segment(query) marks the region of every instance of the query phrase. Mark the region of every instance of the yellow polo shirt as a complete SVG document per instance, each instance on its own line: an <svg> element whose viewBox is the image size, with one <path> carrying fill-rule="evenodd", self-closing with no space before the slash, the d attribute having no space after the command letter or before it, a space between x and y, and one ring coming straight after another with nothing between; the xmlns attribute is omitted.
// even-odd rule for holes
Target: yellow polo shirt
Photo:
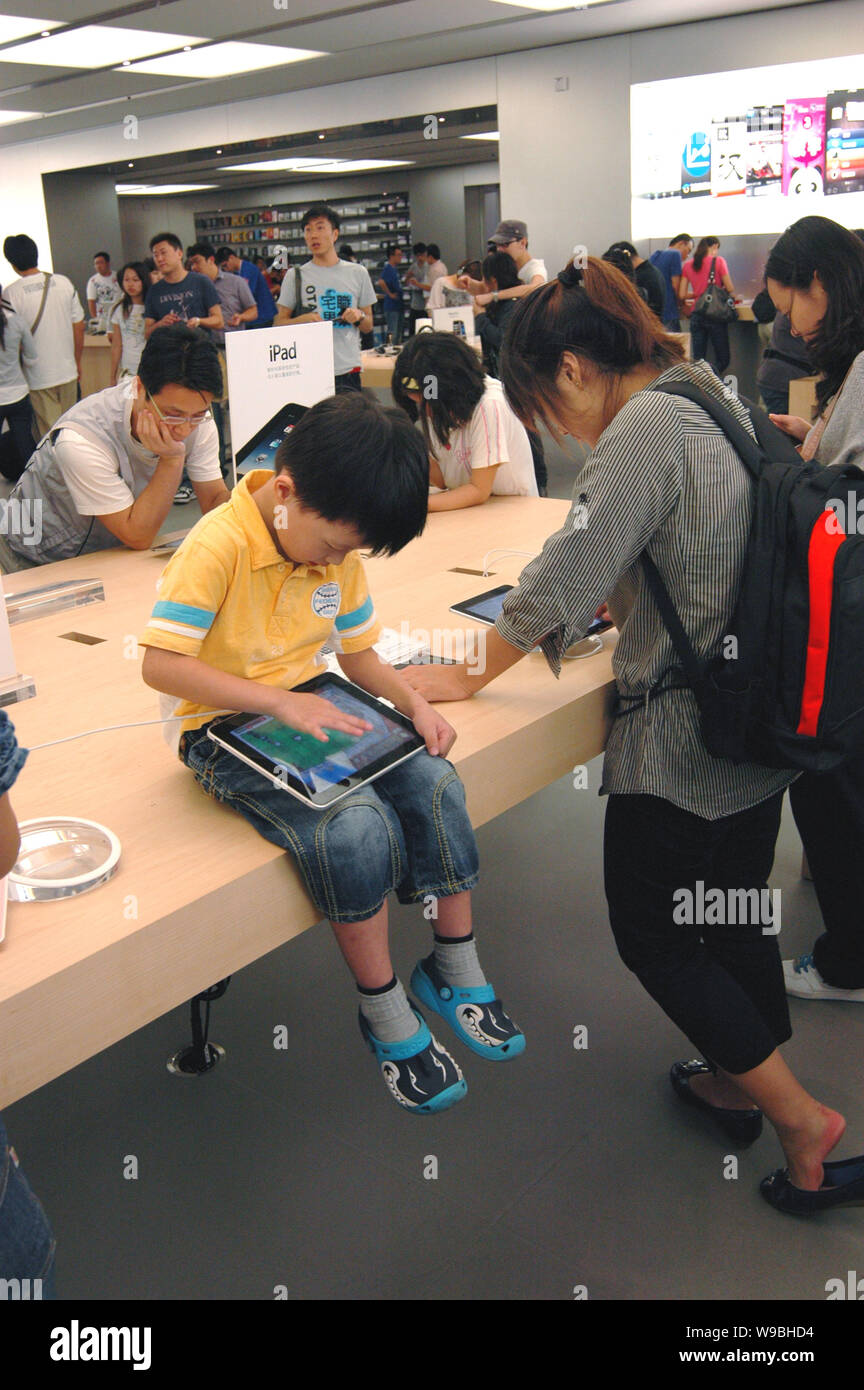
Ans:
<svg viewBox="0 0 864 1390"><path fill-rule="evenodd" d="M193 656L224 672L289 690L322 671L315 658L325 644L342 653L360 652L372 646L380 634L361 559L352 551L340 565L294 565L279 552L251 495L274 475L268 470L253 470L234 490L229 501L202 517L165 568L157 584L158 598L140 643ZM199 714L209 706L181 700L172 713L188 717L175 733L199 727L210 717Z"/></svg>

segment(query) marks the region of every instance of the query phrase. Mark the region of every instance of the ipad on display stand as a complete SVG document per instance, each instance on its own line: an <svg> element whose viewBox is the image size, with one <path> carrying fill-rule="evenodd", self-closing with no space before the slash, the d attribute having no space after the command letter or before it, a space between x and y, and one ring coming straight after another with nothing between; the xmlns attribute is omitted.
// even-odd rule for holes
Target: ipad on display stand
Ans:
<svg viewBox="0 0 864 1390"><path fill-rule="evenodd" d="M235 461L236 474L239 480L241 471L246 472L256 468L261 468L275 471L275 453L285 438L306 412L307 406L292 402L285 405L240 448L236 451Z"/></svg>
<svg viewBox="0 0 864 1390"><path fill-rule="evenodd" d="M486 625L493 626L502 609L505 598L516 587L507 583L452 605L450 611L472 619ZM594 636L613 627L612 621L595 619L586 630L585 637Z"/></svg>

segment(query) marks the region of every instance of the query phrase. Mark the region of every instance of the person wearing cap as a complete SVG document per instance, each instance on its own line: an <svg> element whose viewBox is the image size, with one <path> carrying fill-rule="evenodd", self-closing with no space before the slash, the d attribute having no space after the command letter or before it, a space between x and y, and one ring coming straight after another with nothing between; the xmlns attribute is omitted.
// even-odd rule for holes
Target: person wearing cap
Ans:
<svg viewBox="0 0 864 1390"><path fill-rule="evenodd" d="M546 282L548 278L545 264L541 259L531 256L528 250L528 233L526 224L518 220L507 220L499 223L489 242L490 248L502 250L512 258L517 268L517 274L521 284L510 289L488 292L484 282L463 277L459 281L460 288L468 289L474 296L477 307L484 308L488 303L521 298Z"/></svg>

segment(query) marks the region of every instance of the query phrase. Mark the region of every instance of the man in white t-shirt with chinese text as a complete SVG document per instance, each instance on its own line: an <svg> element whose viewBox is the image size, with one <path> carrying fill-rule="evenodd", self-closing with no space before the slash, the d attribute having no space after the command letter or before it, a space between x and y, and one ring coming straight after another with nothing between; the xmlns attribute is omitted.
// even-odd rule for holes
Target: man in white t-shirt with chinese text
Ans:
<svg viewBox="0 0 864 1390"><path fill-rule="evenodd" d="M336 250L340 227L339 215L328 204L312 204L303 220L303 233L311 259L298 268L286 271L279 295L277 316L274 326L329 321L333 326L335 390L361 389L361 353L360 334L372 332L373 306L377 298L367 269L358 263L340 260Z"/></svg>

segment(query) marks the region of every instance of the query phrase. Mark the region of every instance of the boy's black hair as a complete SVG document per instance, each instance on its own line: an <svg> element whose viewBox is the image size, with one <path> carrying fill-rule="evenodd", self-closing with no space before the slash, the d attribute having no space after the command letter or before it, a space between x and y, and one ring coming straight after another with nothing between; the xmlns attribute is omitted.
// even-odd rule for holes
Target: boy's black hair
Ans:
<svg viewBox="0 0 864 1390"><path fill-rule="evenodd" d="M304 231L309 223L319 218L323 218L329 221L334 231L338 232L341 224L339 215L334 208L323 202L312 204L305 214L302 221L302 227Z"/></svg>
<svg viewBox="0 0 864 1390"><path fill-rule="evenodd" d="M235 252L234 249L228 246L221 246L215 253L215 259L217 266L221 266L230 258L234 255L239 253Z"/></svg>
<svg viewBox="0 0 864 1390"><path fill-rule="evenodd" d="M100 258L106 259L105 260L110 263L111 258L109 252L102 250L104 251L97 251L93 256L93 260Z"/></svg>
<svg viewBox="0 0 864 1390"><path fill-rule="evenodd" d="M216 254L213 245L205 241L201 241L190 245L187 249L187 257L191 258L196 255L200 255L205 260L215 257Z"/></svg>
<svg viewBox="0 0 864 1390"><path fill-rule="evenodd" d="M421 435L415 430L401 410L383 407L375 398L354 391L337 393L309 409L275 452L275 473L287 472L292 477L299 505L329 520L355 527L373 554L394 555L424 530L427 513L429 477L428 459Z"/></svg>
<svg viewBox="0 0 864 1390"><path fill-rule="evenodd" d="M386 256L388 260L396 251L400 249L396 244L392 244L387 246L386 251Z"/></svg>
<svg viewBox="0 0 864 1390"><path fill-rule="evenodd" d="M172 232L161 232L151 237L148 248L152 251L156 244L163 242L170 244L173 248L182 252L183 248L182 242L178 236Z"/></svg>
<svg viewBox="0 0 864 1390"><path fill-rule="evenodd" d="M340 246L338 254L339 254L340 258L353 261L355 258L355 252L353 247L350 244L344 243Z"/></svg>
<svg viewBox="0 0 864 1390"><path fill-rule="evenodd" d="M195 392L207 392L218 399L222 396L223 383L217 348L211 339L201 331L180 324L158 327L153 331L142 352L137 375L146 391L154 396L167 385L176 385Z"/></svg>
<svg viewBox="0 0 864 1390"><path fill-rule="evenodd" d="M437 261L441 256L440 247L435 243L428 243L426 248L427 254Z"/></svg>
<svg viewBox="0 0 864 1390"><path fill-rule="evenodd" d="M425 254L428 248L426 243L420 242L415 242L412 247L412 252L414 255L421 254Z"/></svg>
<svg viewBox="0 0 864 1390"><path fill-rule="evenodd" d="M679 233L669 241L669 247L674 247L677 243L686 241L692 243L693 239L689 233Z"/></svg>
<svg viewBox="0 0 864 1390"><path fill-rule="evenodd" d="M414 422L419 418L429 453L434 452L429 425L441 443L445 445L452 431L467 424L481 399L485 388L485 374L478 355L459 336L449 332L422 332L408 340L394 363L391 388L394 400ZM420 391L426 408L421 412L408 394L409 390ZM412 380L416 386L406 385Z"/></svg>
<svg viewBox="0 0 864 1390"><path fill-rule="evenodd" d="M37 268L38 264L38 251L35 241L26 234L8 235L4 241L3 248L4 256L18 273Z"/></svg>

